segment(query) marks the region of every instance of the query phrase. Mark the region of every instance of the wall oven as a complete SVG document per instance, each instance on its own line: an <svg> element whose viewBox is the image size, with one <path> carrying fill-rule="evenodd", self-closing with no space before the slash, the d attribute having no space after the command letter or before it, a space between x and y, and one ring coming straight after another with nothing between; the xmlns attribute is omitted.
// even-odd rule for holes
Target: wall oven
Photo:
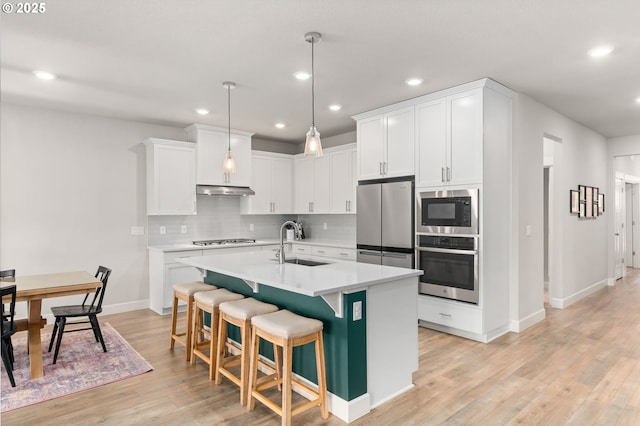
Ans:
<svg viewBox="0 0 640 426"><path fill-rule="evenodd" d="M419 288L419 293L471 303L478 304L479 298L478 237L463 237L436 235L419 235L417 249L417 267L425 273L420 277Z"/></svg>
<svg viewBox="0 0 640 426"><path fill-rule="evenodd" d="M417 232L426 233L449 234L478 234L478 189L469 189L467 190L448 190L419 192L417 199Z"/></svg>

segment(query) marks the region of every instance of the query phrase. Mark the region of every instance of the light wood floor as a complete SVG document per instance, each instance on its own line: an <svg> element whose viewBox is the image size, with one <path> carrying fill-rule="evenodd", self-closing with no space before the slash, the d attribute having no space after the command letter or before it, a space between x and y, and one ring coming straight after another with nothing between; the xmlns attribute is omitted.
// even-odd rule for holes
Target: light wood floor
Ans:
<svg viewBox="0 0 640 426"><path fill-rule="evenodd" d="M419 332L420 368L414 375L415 388L352 424L359 425L489 425L520 424L535 425L640 424L640 271L635 271L615 286L603 289L564 310L547 309L547 320L519 334L511 333L487 345L421 328ZM194 367L184 363L184 350L179 348L172 352L168 349L169 317L161 317L150 311L145 310L101 317L101 321L110 323L155 367L154 371L140 376L4 414L1 420L3 425L80 424L135 425L184 424L279 425L279 419L258 403L254 412L247 412L239 405L237 388L226 381L217 386L207 380L206 366L200 361ZM326 421L321 421L318 408L294 417L294 424L343 425L334 415Z"/></svg>

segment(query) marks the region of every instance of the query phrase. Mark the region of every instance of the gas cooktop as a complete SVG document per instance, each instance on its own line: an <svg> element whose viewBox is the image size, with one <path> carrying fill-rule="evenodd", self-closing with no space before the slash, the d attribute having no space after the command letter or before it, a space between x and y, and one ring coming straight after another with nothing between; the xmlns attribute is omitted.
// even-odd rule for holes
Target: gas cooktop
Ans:
<svg viewBox="0 0 640 426"><path fill-rule="evenodd" d="M202 246L217 245L238 244L251 243L255 243L256 240L254 239L234 238L236 239L228 239L208 240L204 240L192 241L193 245Z"/></svg>

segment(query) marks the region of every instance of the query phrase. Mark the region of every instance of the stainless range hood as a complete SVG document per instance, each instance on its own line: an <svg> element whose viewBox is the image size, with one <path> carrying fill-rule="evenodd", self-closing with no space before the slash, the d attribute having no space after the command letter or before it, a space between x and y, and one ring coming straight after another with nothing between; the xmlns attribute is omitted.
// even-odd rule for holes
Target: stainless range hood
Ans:
<svg viewBox="0 0 640 426"><path fill-rule="evenodd" d="M222 196L240 196L255 195L254 191L248 187L223 186L213 185L197 185L197 195Z"/></svg>

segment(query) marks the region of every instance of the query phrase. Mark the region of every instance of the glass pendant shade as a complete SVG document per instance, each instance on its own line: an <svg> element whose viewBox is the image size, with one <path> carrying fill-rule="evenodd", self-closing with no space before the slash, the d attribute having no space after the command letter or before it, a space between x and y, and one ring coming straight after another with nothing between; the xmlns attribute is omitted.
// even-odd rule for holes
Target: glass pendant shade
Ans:
<svg viewBox="0 0 640 426"><path fill-rule="evenodd" d="M223 172L227 174L236 172L236 165L235 160L232 155L230 149L226 154L224 158L224 162L223 167L224 168Z"/></svg>
<svg viewBox="0 0 640 426"><path fill-rule="evenodd" d="M320 157L323 155L320 137L320 133L316 130L315 126L311 126L309 131L306 135L306 140L304 154L306 156L311 156Z"/></svg>

